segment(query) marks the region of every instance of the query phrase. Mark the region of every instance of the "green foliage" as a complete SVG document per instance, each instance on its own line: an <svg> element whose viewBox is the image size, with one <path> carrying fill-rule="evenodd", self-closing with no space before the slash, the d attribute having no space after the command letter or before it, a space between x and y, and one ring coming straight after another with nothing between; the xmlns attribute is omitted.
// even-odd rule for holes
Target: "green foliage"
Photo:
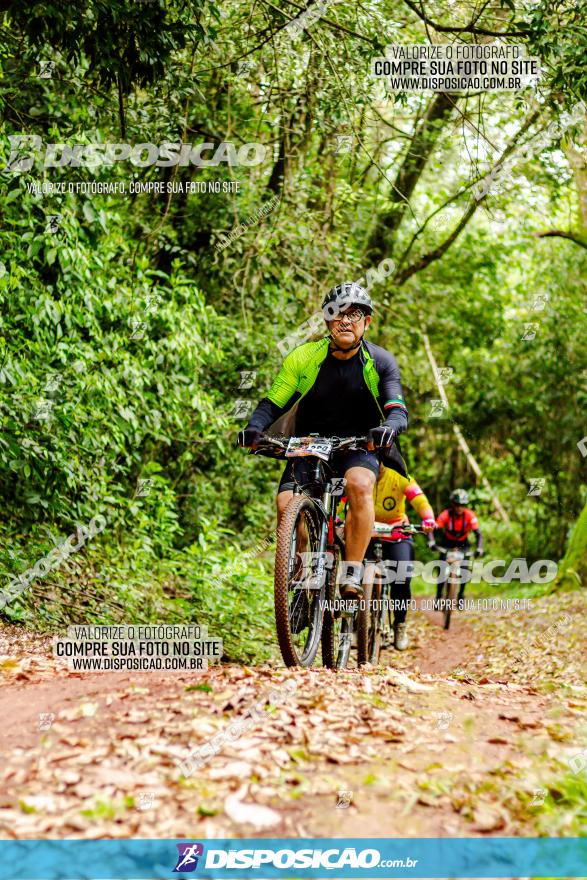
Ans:
<svg viewBox="0 0 587 880"><path fill-rule="evenodd" d="M548 78L553 88L569 107L578 99L587 100L587 72L585 64L585 58L587 51L587 27L585 23L584 10L579 2L560 2L560 0L547 0L543 2L534 4L528 23L528 35L529 49L542 57L548 66Z"/></svg>
<svg viewBox="0 0 587 880"><path fill-rule="evenodd" d="M559 585L569 588L584 586L587 580L587 503L573 528L566 553L561 563L559 575Z"/></svg>
<svg viewBox="0 0 587 880"><path fill-rule="evenodd" d="M136 3L131 0L120 0L106 4L93 0L74 0L66 5L36 3L31 10L14 1L5 5L7 19L4 35L9 40L11 30L15 41L18 33L25 35L25 44L18 46L21 72L40 51L59 52L66 65L88 64L88 81L107 87L120 84L126 95L134 85L146 86L165 75L171 54L185 46L187 37L201 39L207 34L200 21L205 9L215 7L204 0L189 0L181 3L151 2Z"/></svg>
<svg viewBox="0 0 587 880"><path fill-rule="evenodd" d="M412 471L440 510L455 483L469 486L494 555L560 558L585 500L585 465L575 446L584 432L587 332L584 310L585 251L565 240L535 237L548 228L564 228L579 202L577 177L567 161L559 134L537 145L546 124L584 93L584 28L574 20L573 4L535 4L522 15L529 49L550 64L539 98L542 115L529 127L525 121L537 103L534 95L478 95L462 100L419 141L429 152L417 173L409 162L416 134L430 107L430 95L391 96L366 71L381 42L426 40L425 27L404 3L340 3L293 42L279 9L236 2L219 8L208 2L91 3L8 5L0 30L2 134L35 133L44 143L117 144L123 125L128 143L262 143L268 154L258 167L138 167L127 161L95 167L53 167L2 173L0 295L0 490L3 508L0 579L7 580L29 568L76 529L101 513L109 520L104 532L6 608L3 617L53 627L72 621L197 619L224 639L227 657L268 658L273 645L269 553L259 562L251 552L273 529L273 491L281 466L235 449L237 399L254 403L265 394L282 358L276 345L318 309L324 288L375 269L365 253L374 227L397 205L397 184L407 166L415 176L413 194L386 241L398 272L420 266L401 286L393 275L372 287L379 308L369 337L393 351L400 361L412 422L404 446ZM33 194L27 183L91 181L237 182L240 192L121 195ZM511 527L502 525L455 443L450 418L456 421L513 519ZM439 396L422 346L421 329L426 326L439 365L454 368L447 390L451 406L448 419L430 419L430 400ZM476 204L473 189L497 160L514 132L521 132L505 182ZM472 205L476 211L439 259L432 259ZM490 29L508 20L487 9L477 23ZM221 251L214 245L241 223L244 231ZM38 77L40 59L57 63L52 79ZM527 496L530 480L546 478L541 496ZM524 324L539 323L534 339L522 341ZM47 231L48 216L63 217L58 234ZM246 222L278 195L265 219ZM242 388L241 371L255 372L253 388ZM351 151L336 151L338 137L350 138ZM538 293L547 296L542 312L532 311ZM564 136L582 144L576 127ZM3 138L2 166L11 151Z"/></svg>

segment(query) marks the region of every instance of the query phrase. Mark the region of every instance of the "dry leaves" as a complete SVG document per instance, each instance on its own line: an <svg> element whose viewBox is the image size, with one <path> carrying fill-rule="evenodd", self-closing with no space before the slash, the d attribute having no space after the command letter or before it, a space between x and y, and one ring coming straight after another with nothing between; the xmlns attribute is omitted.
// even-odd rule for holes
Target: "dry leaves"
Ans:
<svg viewBox="0 0 587 880"><path fill-rule="evenodd" d="M280 814L270 808L253 803L243 801L239 798L245 796L248 787L244 786L237 793L226 798L224 805L225 812L232 821L238 825L250 825L256 830L262 830L275 827L280 824L282 820Z"/></svg>
<svg viewBox="0 0 587 880"><path fill-rule="evenodd" d="M541 692L543 681L536 673L525 679L512 669L509 639L521 638L514 615L510 625L485 633L483 619L459 643L459 617L449 638L424 620L414 622L416 651L383 656L397 667L335 673L323 669L291 670L265 668L213 667L204 674L179 676L131 675L78 676L59 670L26 637L22 651L13 632L10 643L0 647L0 675L4 681L4 714L20 731L9 743L0 802L0 835L7 837L171 837L195 835L217 837L274 831L295 837L302 827L308 836L354 836L358 830L387 837L392 814L394 835L455 834L521 833L509 814L518 790L533 790L528 780L541 778L541 761L558 766L584 747L574 734L584 709L585 692L573 667L563 687ZM259 706L259 716L243 737L228 741L193 775L182 779L178 765L191 752L245 717L252 706ZM438 673L421 674L416 667L419 649L431 655L450 655ZM278 707L267 705L269 692L293 681L297 691ZM336 809L337 791L352 791L353 811ZM38 728L39 712L55 712L52 727L41 732ZM448 729L437 727L438 716L451 716ZM537 615L533 625L541 632L549 621ZM152 797L152 807L140 808L143 796ZM535 670L544 656L537 652Z"/></svg>

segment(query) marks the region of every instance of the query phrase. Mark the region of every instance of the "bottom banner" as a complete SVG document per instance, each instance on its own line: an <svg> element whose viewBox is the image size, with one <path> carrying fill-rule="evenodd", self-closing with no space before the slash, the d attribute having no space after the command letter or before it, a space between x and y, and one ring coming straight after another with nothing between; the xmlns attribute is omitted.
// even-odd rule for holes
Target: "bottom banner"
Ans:
<svg viewBox="0 0 587 880"><path fill-rule="evenodd" d="M0 880L138 880L185 877L214 878L241 877L260 878L290 877L385 878L536 878L587 877L587 839L583 838L440 838L271 839L252 839L174 840L42 840L0 841Z"/></svg>

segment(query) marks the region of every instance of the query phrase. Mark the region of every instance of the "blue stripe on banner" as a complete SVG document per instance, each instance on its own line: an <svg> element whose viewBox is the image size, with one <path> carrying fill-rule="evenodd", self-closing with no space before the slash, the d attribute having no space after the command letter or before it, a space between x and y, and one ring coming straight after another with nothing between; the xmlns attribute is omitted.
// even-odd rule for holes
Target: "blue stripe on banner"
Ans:
<svg viewBox="0 0 587 880"><path fill-rule="evenodd" d="M244 874L252 878L356 878L509 878L519 876L538 878L587 877L587 838L474 838L452 839L438 838L276 839L245 839L183 840L0 840L0 880L142 880L146 878L242 878Z"/></svg>

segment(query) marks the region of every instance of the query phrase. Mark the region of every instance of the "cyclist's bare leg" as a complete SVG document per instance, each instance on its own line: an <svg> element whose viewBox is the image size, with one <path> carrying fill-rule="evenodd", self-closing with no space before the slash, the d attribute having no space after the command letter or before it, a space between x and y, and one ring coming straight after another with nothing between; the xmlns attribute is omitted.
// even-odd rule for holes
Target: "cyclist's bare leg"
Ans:
<svg viewBox="0 0 587 880"><path fill-rule="evenodd" d="M345 489L349 499L349 512L345 521L345 560L362 563L371 537L374 523L374 513L373 490L376 479L375 474L363 467L353 467L345 472L346 484Z"/></svg>

